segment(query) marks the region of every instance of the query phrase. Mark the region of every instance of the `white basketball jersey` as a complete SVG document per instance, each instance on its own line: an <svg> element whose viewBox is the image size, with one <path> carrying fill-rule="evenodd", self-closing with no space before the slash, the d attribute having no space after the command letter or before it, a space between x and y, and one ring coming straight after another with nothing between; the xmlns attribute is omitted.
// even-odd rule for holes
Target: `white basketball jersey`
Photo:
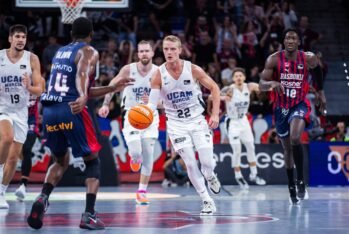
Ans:
<svg viewBox="0 0 349 234"><path fill-rule="evenodd" d="M227 116L231 119L242 119L247 114L250 102L250 92L246 83L244 83L243 86L243 90L241 91L234 85L231 86L233 90L233 95L231 101L226 102Z"/></svg>
<svg viewBox="0 0 349 234"><path fill-rule="evenodd" d="M30 61L30 52L25 50L21 59L15 63L12 63L7 56L6 49L2 49L4 50L0 50L0 112L18 112L18 110L27 109L30 93L26 88L22 86L22 76L25 72L31 77L32 71Z"/></svg>
<svg viewBox="0 0 349 234"><path fill-rule="evenodd" d="M202 95L200 87L193 78L191 66L191 62L187 61L184 61L183 70L178 80L175 80L166 69L165 63L160 66L161 80L161 89L160 93L167 118L171 120L181 121L185 121L194 119L199 116L204 112L204 103L202 99Z"/></svg>
<svg viewBox="0 0 349 234"><path fill-rule="evenodd" d="M128 86L123 90L122 97L122 101L121 106L125 108L127 110L136 105L142 103L142 96L145 94L149 95L151 89L150 84L151 77L152 77L154 73L158 68L158 66L154 65L153 64L151 69L146 76L142 76L138 71L136 63L131 63L130 66L130 72L129 76L135 79L134 85Z"/></svg>

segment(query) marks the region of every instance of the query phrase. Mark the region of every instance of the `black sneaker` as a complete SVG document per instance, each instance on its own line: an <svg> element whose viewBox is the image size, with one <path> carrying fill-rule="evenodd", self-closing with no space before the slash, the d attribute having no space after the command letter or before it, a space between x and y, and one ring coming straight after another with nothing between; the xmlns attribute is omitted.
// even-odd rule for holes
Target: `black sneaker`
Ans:
<svg viewBox="0 0 349 234"><path fill-rule="evenodd" d="M304 181L297 181L297 195L300 200L305 200L309 199L309 196Z"/></svg>
<svg viewBox="0 0 349 234"><path fill-rule="evenodd" d="M44 194L40 194L36 199L32 206L32 208L30 214L27 219L27 222L30 227L34 229L39 229L41 228L43 224L43 220L44 214L46 211L49 205L48 198L48 196Z"/></svg>
<svg viewBox="0 0 349 234"><path fill-rule="evenodd" d="M289 192L290 194L289 201L291 205L296 205L300 204L300 200L297 197L296 186L294 185L289 185Z"/></svg>
<svg viewBox="0 0 349 234"><path fill-rule="evenodd" d="M93 214L92 214L89 212L84 212L81 219L80 225L79 227L83 229L94 230L100 230L105 229L105 225L97 216L96 212Z"/></svg>

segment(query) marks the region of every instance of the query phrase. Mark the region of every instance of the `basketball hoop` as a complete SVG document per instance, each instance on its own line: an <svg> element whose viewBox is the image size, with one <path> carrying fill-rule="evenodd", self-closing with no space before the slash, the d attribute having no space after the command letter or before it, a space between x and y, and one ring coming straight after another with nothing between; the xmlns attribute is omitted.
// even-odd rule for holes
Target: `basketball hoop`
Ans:
<svg viewBox="0 0 349 234"><path fill-rule="evenodd" d="M58 4L61 10L62 16L62 23L67 24L72 24L76 18L82 16L81 13L83 7L86 1L87 0L55 0Z"/></svg>

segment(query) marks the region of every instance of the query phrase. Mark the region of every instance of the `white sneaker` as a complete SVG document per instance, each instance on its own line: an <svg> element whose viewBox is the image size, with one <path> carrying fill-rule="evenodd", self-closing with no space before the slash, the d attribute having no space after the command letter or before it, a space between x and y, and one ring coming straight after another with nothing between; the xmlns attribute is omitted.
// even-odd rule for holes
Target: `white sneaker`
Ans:
<svg viewBox="0 0 349 234"><path fill-rule="evenodd" d="M242 177L240 178L235 178L237 182L240 186L240 189L247 189L245 190L249 189L249 186L245 179Z"/></svg>
<svg viewBox="0 0 349 234"><path fill-rule="evenodd" d="M204 199L203 203L202 208L200 215L212 215L216 212L216 208L215 204L213 200L207 200L205 201Z"/></svg>
<svg viewBox="0 0 349 234"><path fill-rule="evenodd" d="M213 176L207 179L208 185L210 189L214 194L218 194L219 193L221 189L221 185L216 175L213 175Z"/></svg>
<svg viewBox="0 0 349 234"><path fill-rule="evenodd" d="M19 201L23 201L25 199L26 193L26 188L24 184L20 185L19 187L15 192L15 194L17 198Z"/></svg>
<svg viewBox="0 0 349 234"><path fill-rule="evenodd" d="M254 176L253 177L250 173L249 179L251 182L256 184L257 185L266 185L266 181L260 177L256 175Z"/></svg>
<svg viewBox="0 0 349 234"><path fill-rule="evenodd" d="M5 198L5 196L2 192L0 195L0 209L9 209L9 206Z"/></svg>
<svg viewBox="0 0 349 234"><path fill-rule="evenodd" d="M163 186L161 187L169 187L171 183L169 180L165 179L163 180L161 185Z"/></svg>

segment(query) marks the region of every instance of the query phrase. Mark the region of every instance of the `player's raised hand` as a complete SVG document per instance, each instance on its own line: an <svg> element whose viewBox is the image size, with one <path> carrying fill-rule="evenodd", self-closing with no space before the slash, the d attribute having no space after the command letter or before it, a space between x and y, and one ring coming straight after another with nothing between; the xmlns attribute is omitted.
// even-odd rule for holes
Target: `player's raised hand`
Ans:
<svg viewBox="0 0 349 234"><path fill-rule="evenodd" d="M130 85L133 85L135 80L133 79L135 78L127 77L122 77L120 76L115 79L114 78L110 85L112 85L114 89L114 92L118 92L123 90L126 87Z"/></svg>
<svg viewBox="0 0 349 234"><path fill-rule="evenodd" d="M80 96L80 97L75 100L75 101L67 103L70 105L71 111L73 114L77 114L79 113L85 108L88 98L87 96Z"/></svg>
<svg viewBox="0 0 349 234"><path fill-rule="evenodd" d="M272 89L278 93L279 94L285 94L285 90L281 83L280 82L274 81L272 85Z"/></svg>
<svg viewBox="0 0 349 234"><path fill-rule="evenodd" d="M22 82L23 88L24 86L27 90L28 89L31 83L31 79L29 75L26 73L25 72L22 76Z"/></svg>
<svg viewBox="0 0 349 234"><path fill-rule="evenodd" d="M209 123L209 127L212 129L214 129L218 127L219 123L219 115L213 114L210 116Z"/></svg>
<svg viewBox="0 0 349 234"><path fill-rule="evenodd" d="M109 106L104 105L99 109L98 113L100 117L105 118L108 116L109 112Z"/></svg>

